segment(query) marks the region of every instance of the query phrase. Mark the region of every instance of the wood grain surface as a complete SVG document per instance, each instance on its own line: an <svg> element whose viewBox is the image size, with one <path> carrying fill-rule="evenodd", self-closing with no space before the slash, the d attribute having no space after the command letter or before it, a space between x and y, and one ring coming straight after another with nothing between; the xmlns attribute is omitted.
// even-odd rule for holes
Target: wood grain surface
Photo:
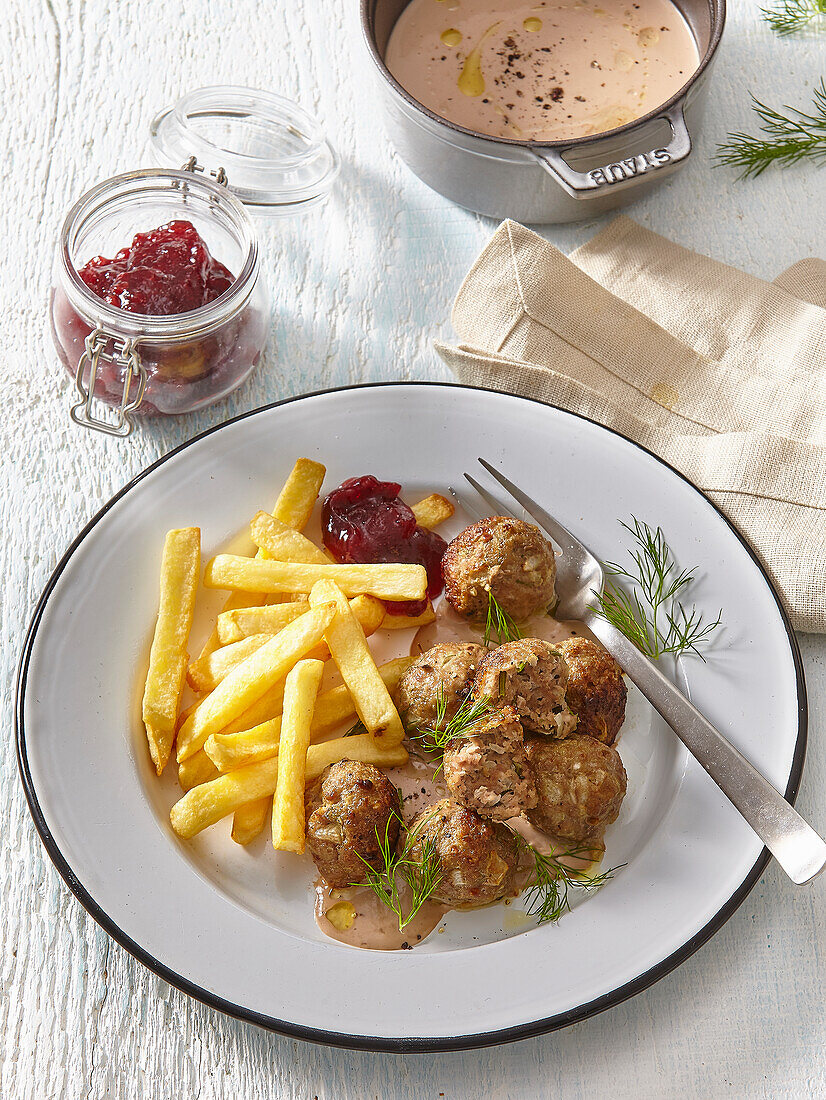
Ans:
<svg viewBox="0 0 826 1100"><path fill-rule="evenodd" d="M724 929L680 969L634 1000L564 1032L490 1051L423 1057L350 1053L302 1044L235 1022L167 987L109 939L74 900L47 860L30 821L17 775L11 720L16 662L37 595L79 527L127 480L178 443L234 414L289 394L365 380L445 377L429 345L436 336L450 336L449 305L464 273L494 225L447 203L420 184L399 161L380 126L354 0L4 0L0 5L2 200L0 204L0 344L5 406L0 424L0 671L6 735L0 746L0 1098L219 1098L321 1100L577 1097L806 1097L826 1095L826 960L825 879L802 891L789 886L772 866ZM149 164L148 123L156 111L189 89L215 82L257 86L292 96L320 117L343 158L342 178L325 208L260 226L275 312L269 351L255 378L227 402L191 417L147 424L127 443L80 431L69 422L70 381L56 364L46 321L53 253L64 212L82 191L108 175ZM824 171L804 166L744 184L709 160L727 130L752 127L747 93L805 107L826 60L823 35L778 41L760 20L756 0L734 0L697 151L687 169L628 213L682 243L769 279L800 257L825 252ZM823 638L802 637L812 708L809 754L798 806L821 832L826 831L826 643ZM583 242L600 223L544 231L563 249Z"/></svg>

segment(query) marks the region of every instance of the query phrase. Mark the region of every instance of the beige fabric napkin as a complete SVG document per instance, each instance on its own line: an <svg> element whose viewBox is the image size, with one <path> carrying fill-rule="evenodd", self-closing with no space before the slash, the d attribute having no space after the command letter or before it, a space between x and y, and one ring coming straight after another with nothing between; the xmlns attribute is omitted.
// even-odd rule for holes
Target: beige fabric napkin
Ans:
<svg viewBox="0 0 826 1100"><path fill-rule="evenodd" d="M455 301L452 317L461 345L436 344L438 352L460 381L529 396L581 413L645 445L684 473L718 505L752 544L785 597L794 625L802 631L826 632L826 262L814 259L800 261L771 284L678 246L622 216L568 257L522 225L508 221L501 225L468 274Z"/></svg>

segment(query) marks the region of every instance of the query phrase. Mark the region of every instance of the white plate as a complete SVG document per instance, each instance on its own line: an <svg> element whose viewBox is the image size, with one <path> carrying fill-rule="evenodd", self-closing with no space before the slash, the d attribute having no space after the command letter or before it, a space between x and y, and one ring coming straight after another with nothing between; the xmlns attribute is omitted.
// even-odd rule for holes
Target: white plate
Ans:
<svg viewBox="0 0 826 1100"><path fill-rule="evenodd" d="M161 536L170 526L199 525L205 556L215 552L257 509L267 506L298 454L318 458L328 466L327 488L366 471L402 482L409 498L456 483L481 453L508 473L604 559L621 558L628 543L617 521L632 515L662 525L681 565L699 565L698 603L712 617L722 606L724 623L706 664L694 659L683 667L694 702L791 799L797 791L805 749L806 693L796 644L777 597L752 553L712 504L680 475L635 444L586 420L542 404L487 391L427 383L348 388L287 401L223 424L162 459L113 498L80 534L56 569L38 605L21 658L16 716L19 766L35 823L52 860L82 904L113 937L165 980L225 1012L297 1037L355 1047L409 1051L462 1048L521 1038L577 1021L640 991L686 958L725 922L758 878L767 858L759 842L717 788L640 699L635 701L620 745L630 782L622 814L608 834L608 864L628 863L610 883L554 926L528 927L503 906L474 915L451 914L445 928L408 952L357 951L323 938L315 925L301 861L277 858L264 838L247 851L232 845L223 822L192 843L180 843L169 830L167 812L176 792L172 771L159 785L151 773L141 726L137 683L154 621Z"/></svg>

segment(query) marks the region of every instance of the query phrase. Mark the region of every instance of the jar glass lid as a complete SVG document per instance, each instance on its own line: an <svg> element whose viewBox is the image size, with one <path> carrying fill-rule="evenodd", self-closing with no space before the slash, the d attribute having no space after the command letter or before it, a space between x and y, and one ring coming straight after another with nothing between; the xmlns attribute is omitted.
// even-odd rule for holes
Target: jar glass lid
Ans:
<svg viewBox="0 0 826 1100"><path fill-rule="evenodd" d="M151 124L152 148L160 166L201 170L223 183L251 212L274 216L292 214L323 201L338 174L339 160L314 119L291 100L271 93L235 86L213 86L192 91L158 114Z"/></svg>

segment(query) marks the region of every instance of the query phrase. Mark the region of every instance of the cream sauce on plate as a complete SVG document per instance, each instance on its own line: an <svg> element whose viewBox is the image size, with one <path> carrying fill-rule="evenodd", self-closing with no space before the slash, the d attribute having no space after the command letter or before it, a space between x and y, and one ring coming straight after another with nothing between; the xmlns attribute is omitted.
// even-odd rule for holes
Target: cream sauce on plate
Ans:
<svg viewBox="0 0 826 1100"><path fill-rule="evenodd" d="M368 886L353 886L342 889L332 888L320 877L315 884L315 919L320 930L330 938L353 947L376 950L411 949L437 928L450 908L429 899L405 928L400 931L396 915L380 901ZM436 774L437 761L412 755L403 767L386 769L387 777L401 790L405 819L408 823L419 812L448 794L441 773ZM483 628L458 615L444 599L436 607L436 621L418 630L411 645L411 655L417 656L438 643L461 641L482 642ZM592 636L583 623L558 621L542 613L519 625L523 635L557 641L576 636ZM564 851L570 844L539 832L523 817L506 823L542 853ZM506 925L531 927L536 921L518 910L506 915ZM530 872L530 860L523 861L517 885L521 893ZM591 864L586 860L565 858L563 862L574 869L583 869ZM601 842L595 840L595 850L601 848Z"/></svg>
<svg viewBox="0 0 826 1100"><path fill-rule="evenodd" d="M699 64L699 51L690 29L672 0L551 0L513 3L508 0L412 0L400 15L389 40L384 62L392 74L414 98L444 119L491 136L523 140L553 141L599 134L635 120L671 98L688 80Z"/></svg>

